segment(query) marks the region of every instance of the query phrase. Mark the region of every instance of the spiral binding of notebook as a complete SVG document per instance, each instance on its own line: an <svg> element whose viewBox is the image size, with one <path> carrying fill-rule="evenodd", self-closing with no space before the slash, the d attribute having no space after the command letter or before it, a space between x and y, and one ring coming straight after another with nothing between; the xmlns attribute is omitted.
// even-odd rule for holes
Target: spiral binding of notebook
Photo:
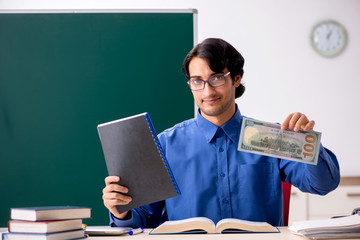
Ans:
<svg viewBox="0 0 360 240"><path fill-rule="evenodd" d="M169 175L173 185L177 194L178 195L182 194L181 193L179 188L174 177L168 162L161 146L155 130L151 121L148 113L144 113L146 114L144 115L151 133L158 150L166 169Z"/></svg>

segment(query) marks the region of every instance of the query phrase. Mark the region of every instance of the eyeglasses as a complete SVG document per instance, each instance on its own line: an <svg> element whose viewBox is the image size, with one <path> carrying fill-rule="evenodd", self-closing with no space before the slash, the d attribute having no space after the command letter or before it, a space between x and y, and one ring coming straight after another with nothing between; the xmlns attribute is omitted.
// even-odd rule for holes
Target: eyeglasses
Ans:
<svg viewBox="0 0 360 240"><path fill-rule="evenodd" d="M206 80L198 79L193 79L188 81L187 83L192 91L196 91L204 89L205 85L205 83L209 83L208 84L213 87L217 87L221 86L225 84L226 78L230 73L229 71L228 73L224 74L217 74L213 76Z"/></svg>

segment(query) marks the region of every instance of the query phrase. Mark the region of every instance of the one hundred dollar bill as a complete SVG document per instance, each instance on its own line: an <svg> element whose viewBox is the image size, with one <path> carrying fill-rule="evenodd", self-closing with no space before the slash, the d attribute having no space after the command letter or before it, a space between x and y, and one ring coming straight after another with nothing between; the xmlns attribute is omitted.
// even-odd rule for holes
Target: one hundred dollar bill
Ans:
<svg viewBox="0 0 360 240"><path fill-rule="evenodd" d="M301 162L309 164L317 165L319 153L321 133L314 131L301 131L295 132L291 130L281 130L280 124L269 123L244 117L242 121L242 124L239 141L238 150L258 154L290 160Z"/></svg>

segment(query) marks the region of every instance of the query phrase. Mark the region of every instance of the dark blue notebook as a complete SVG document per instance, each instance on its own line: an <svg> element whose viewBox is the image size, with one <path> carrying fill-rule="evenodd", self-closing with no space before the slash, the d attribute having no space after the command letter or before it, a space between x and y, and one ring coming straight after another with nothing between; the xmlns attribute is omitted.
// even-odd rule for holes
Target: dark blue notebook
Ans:
<svg viewBox="0 0 360 240"><path fill-rule="evenodd" d="M132 201L127 205L120 205L116 207L120 213L138 207L180 195L180 191L174 178L171 169L163 152L156 133L148 113L140 114L98 125L98 131L104 155L109 176L119 176L120 180L119 184L125 186L129 189L128 195L132 197Z"/></svg>

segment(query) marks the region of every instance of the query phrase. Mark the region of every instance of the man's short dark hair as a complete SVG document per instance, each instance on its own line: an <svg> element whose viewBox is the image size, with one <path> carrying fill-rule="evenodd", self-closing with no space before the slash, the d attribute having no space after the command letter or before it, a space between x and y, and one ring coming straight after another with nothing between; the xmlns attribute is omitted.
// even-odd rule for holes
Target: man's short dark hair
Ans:
<svg viewBox="0 0 360 240"><path fill-rule="evenodd" d="M244 64L244 59L240 53L230 44L222 39L214 38L208 38L203 41L195 46L188 54L183 61L182 70L186 78L190 80L189 68L189 64L193 57L198 57L203 59L207 61L212 71L216 73L220 73L226 68L231 72L231 76L234 81L236 75L240 75L242 79L242 77L244 72L243 68ZM235 98L242 96L245 90L245 86L241 82L241 85L236 88Z"/></svg>

